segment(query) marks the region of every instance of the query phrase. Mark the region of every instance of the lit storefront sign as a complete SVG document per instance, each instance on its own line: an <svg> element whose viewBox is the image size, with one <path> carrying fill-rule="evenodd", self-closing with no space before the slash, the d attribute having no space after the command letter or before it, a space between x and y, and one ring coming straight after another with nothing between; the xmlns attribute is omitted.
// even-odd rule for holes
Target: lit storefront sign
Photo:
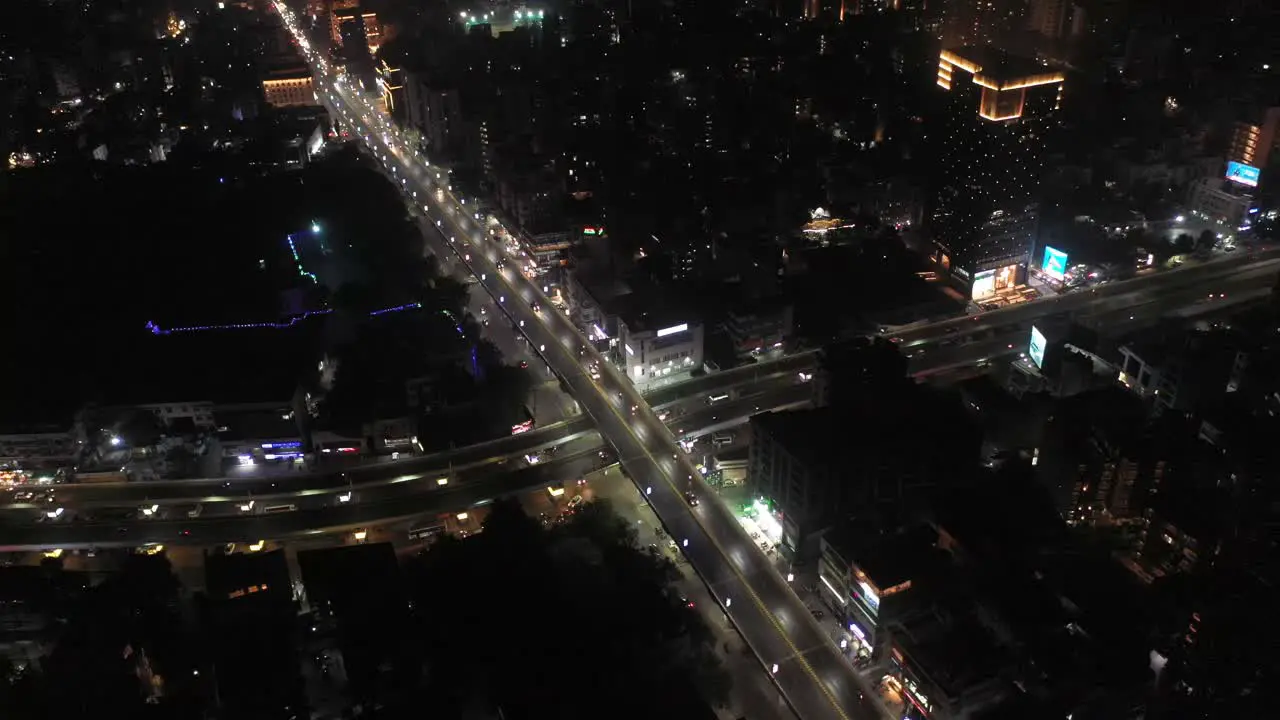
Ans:
<svg viewBox="0 0 1280 720"><path fill-rule="evenodd" d="M857 584L862 593L863 598L867 601L868 605L874 610L878 610L880 599L878 595L872 587L867 582L859 580Z"/></svg>
<svg viewBox="0 0 1280 720"><path fill-rule="evenodd" d="M687 323L678 325L658 330L656 334L659 338L686 331L688 327Z"/></svg>
<svg viewBox="0 0 1280 720"><path fill-rule="evenodd" d="M975 274L972 286L972 300L979 301L989 298L1000 291L1014 288L1016 284L1018 266L1016 264L983 271Z"/></svg>
<svg viewBox="0 0 1280 720"><path fill-rule="evenodd" d="M261 443L259 448L266 449L295 449L301 447L301 441L287 441L285 442L265 443Z"/></svg>
<svg viewBox="0 0 1280 720"><path fill-rule="evenodd" d="M629 344L624 344L627 355L632 356L636 355L633 349Z"/></svg>
<svg viewBox="0 0 1280 720"><path fill-rule="evenodd" d="M527 420L523 422L512 426L511 433L513 435L521 434L532 430L534 425L533 420Z"/></svg>

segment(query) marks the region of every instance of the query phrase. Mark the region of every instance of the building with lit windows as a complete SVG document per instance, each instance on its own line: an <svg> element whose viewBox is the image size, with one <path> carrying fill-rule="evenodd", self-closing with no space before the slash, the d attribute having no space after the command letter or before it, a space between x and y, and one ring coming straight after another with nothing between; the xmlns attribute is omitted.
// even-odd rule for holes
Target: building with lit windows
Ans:
<svg viewBox="0 0 1280 720"><path fill-rule="evenodd" d="M967 287L974 301L992 300L1024 281L1038 219L1038 201L1043 162L1061 101L1065 75L1036 61L1010 54L991 46L969 47L941 51L936 83L947 95L931 132L937 171L931 183L927 220L933 240L932 258L957 284Z"/></svg>
<svg viewBox="0 0 1280 720"><path fill-rule="evenodd" d="M1233 130L1230 151L1228 159L1244 165L1260 168L1267 167L1272 152L1280 139L1276 132L1280 127L1280 107L1270 107L1261 112L1258 117L1245 121L1237 122Z"/></svg>
<svg viewBox="0 0 1280 720"><path fill-rule="evenodd" d="M338 11L358 9L359 5L358 0L330 0L328 7L328 13L330 25L331 38L336 47L341 47L343 42L341 27L342 19Z"/></svg>
<svg viewBox="0 0 1280 720"><path fill-rule="evenodd" d="M334 14L340 37L340 57L348 75L355 79L369 92L374 92L376 83L376 74L368 39L364 15L358 7L337 10Z"/></svg>
<svg viewBox="0 0 1280 720"><path fill-rule="evenodd" d="M947 556L937 547L938 533L934 527L922 524L888 536L876 534L866 538L848 530L833 530L822 535L819 565L819 594L841 626L847 648L854 657L880 659L887 647L885 630L889 622L901 617L906 617L930 606L932 598L928 593L910 592L914 586L942 572L947 563Z"/></svg>
<svg viewBox="0 0 1280 720"><path fill-rule="evenodd" d="M276 107L293 107L318 105L314 93L312 76L305 66L282 68L269 72L262 82L264 97L267 104Z"/></svg>
<svg viewBox="0 0 1280 720"><path fill-rule="evenodd" d="M403 114L405 83L403 70L399 68L391 68L384 59L380 59L376 67L377 83L380 97L385 111L391 113Z"/></svg>
<svg viewBox="0 0 1280 720"><path fill-rule="evenodd" d="M684 316L666 315L662 317L650 312L625 312L620 315L618 323L618 341L627 375L636 386L644 386L657 380L687 377L691 371L702 367L704 327L701 322Z"/></svg>
<svg viewBox="0 0 1280 720"><path fill-rule="evenodd" d="M366 43L370 53L376 54L383 40L384 34L384 30L382 25L376 14L372 12L363 12L361 16L365 30Z"/></svg>

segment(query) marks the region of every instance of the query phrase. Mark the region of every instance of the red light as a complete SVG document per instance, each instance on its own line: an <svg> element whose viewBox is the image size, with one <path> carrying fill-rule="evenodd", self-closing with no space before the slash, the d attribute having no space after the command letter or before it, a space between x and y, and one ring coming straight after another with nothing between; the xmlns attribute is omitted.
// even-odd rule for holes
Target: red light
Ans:
<svg viewBox="0 0 1280 720"><path fill-rule="evenodd" d="M351 453L358 452L358 448L352 447L341 447L337 449L337 452L342 453Z"/></svg>

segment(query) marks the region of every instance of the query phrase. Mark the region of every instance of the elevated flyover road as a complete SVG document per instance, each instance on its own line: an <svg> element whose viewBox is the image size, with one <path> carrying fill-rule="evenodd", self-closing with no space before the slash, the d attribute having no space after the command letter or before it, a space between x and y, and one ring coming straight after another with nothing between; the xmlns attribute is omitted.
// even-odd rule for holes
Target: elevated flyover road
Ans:
<svg viewBox="0 0 1280 720"><path fill-rule="evenodd" d="M1076 312L1074 319L1084 325L1095 328L1100 335L1115 338L1149 327L1166 318L1179 322L1189 322L1194 318L1227 314L1243 305L1268 297L1275 282L1275 270L1264 267L1243 269L1229 278L1216 278L1200 284L1192 284L1116 308L1109 301ZM909 372L918 379L928 378L949 371L1021 354L1027 352L1030 336L1029 323L1025 327L990 333L989 337L953 337L939 343L906 349ZM1038 322L1039 328L1051 336L1057 331L1065 330L1069 321L1065 318L1046 318Z"/></svg>
<svg viewBox="0 0 1280 720"><path fill-rule="evenodd" d="M142 519L106 519L107 513L98 513L92 521L36 521L41 508L17 505L4 509L5 524L0 529L0 549L8 550L117 545L134 546L156 543L180 545L286 539L461 510L541 485L559 485L615 459L593 431L566 445L555 456L535 464L486 465L461 472L446 484L401 482L358 489L349 502L338 502L336 492L305 492L284 498L258 498L250 512L241 511L243 499L213 501L197 519L175 513ZM810 388L796 385L774 389L764 394L702 408L677 420L690 436L705 434L709 427L741 423L760 410L802 406L811 400ZM287 504L295 509L264 515L264 506Z"/></svg>
<svg viewBox="0 0 1280 720"><path fill-rule="evenodd" d="M647 497L672 538L679 538L685 554L792 706L804 720L825 720L882 717L884 712L873 693L844 658L726 507L716 500L690 505L687 496L712 497L689 460L647 403L528 278L512 269L513 262L498 270L505 251L490 239L452 193L433 184L435 176L412 154L403 151L395 134L370 132L365 140L409 193L423 203L427 239L439 254L452 252L462 260L562 381L611 446L630 477ZM337 103L361 115L371 113L369 101L345 83L334 88ZM329 93L323 77L317 92ZM598 381L592 378L591 368L597 369Z"/></svg>
<svg viewBox="0 0 1280 720"><path fill-rule="evenodd" d="M905 349L949 340L955 337L1008 329L1012 326L1026 326L1045 316L1071 316L1081 311L1113 308L1118 309L1133 304L1157 301L1164 295L1192 287L1211 287L1241 275L1280 272L1280 247L1268 247L1218 258L1213 260L1106 284L1082 291L1044 297L1037 300L1008 307L886 332L882 334L898 343Z"/></svg>
<svg viewBox="0 0 1280 720"><path fill-rule="evenodd" d="M543 449L568 443L588 435L599 440L589 419L578 417L515 435L424 456L339 469L262 476L207 478L170 481L145 481L118 483L66 483L50 486L60 504L83 506L191 502L216 502L231 497L283 497L291 494L345 491L373 485L431 482L464 469L510 462ZM736 397L752 397L776 388L798 384L800 372L811 372L817 365L816 353L808 352L691 379L655 390L647 394L654 407L669 410L672 417L679 416L682 407L703 405L710 394L728 393ZM0 495L0 509L4 509L7 497Z"/></svg>

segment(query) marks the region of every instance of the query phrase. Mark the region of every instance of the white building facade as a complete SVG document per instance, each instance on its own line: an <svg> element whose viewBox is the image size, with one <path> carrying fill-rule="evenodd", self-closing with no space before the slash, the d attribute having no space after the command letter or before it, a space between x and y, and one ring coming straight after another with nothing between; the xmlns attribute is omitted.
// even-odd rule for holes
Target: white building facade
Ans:
<svg viewBox="0 0 1280 720"><path fill-rule="evenodd" d="M624 318L619 320L620 357L624 365L628 377L638 386L648 385L658 380L680 378L703 366L704 327L701 322L691 321L660 327L631 328Z"/></svg>

